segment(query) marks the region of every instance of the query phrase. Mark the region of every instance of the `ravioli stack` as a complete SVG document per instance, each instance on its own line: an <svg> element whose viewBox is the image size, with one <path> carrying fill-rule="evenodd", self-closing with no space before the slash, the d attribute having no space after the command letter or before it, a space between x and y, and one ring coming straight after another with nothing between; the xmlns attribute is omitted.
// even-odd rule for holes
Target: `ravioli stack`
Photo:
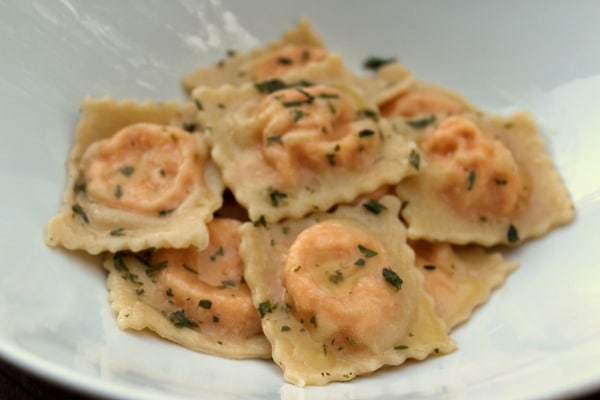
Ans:
<svg viewBox="0 0 600 400"><path fill-rule="evenodd" d="M149 330L195 351L235 358L271 358L281 367L285 380L298 385L322 385L332 381L345 381L409 359L419 360L455 351L456 345L448 334L486 300L518 265L503 259L498 246L515 246L573 220L575 212L569 195L551 161L531 115L522 112L505 118L483 112L461 97L441 87L418 80L409 70L390 60L373 60L378 68L373 76L358 76L344 66L341 56L328 50L305 19L278 40L246 54L230 53L227 59L188 74L182 81L190 96L189 102L142 103L86 98L68 164L68 184L61 212L47 224L47 244L104 255L111 303L121 329Z"/></svg>

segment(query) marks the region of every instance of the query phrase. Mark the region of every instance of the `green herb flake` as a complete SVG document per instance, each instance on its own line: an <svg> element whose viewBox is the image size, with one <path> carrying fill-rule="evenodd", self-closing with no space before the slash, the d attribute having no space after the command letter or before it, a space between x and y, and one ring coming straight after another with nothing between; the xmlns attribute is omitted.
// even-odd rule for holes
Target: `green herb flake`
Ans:
<svg viewBox="0 0 600 400"><path fill-rule="evenodd" d="M235 287L236 285L234 281L230 280L223 280L222 282L221 280L222 287Z"/></svg>
<svg viewBox="0 0 600 400"><path fill-rule="evenodd" d="M174 296L172 288L168 288L165 293L167 293L165 294L169 297L173 297Z"/></svg>
<svg viewBox="0 0 600 400"><path fill-rule="evenodd" d="M358 136L362 138L373 136L375 133L376 132L370 129L364 129L360 131L359 130Z"/></svg>
<svg viewBox="0 0 600 400"><path fill-rule="evenodd" d="M194 100L194 101L196 108L200 111L202 111L204 108L202 103L197 99Z"/></svg>
<svg viewBox="0 0 600 400"><path fill-rule="evenodd" d="M267 145L276 144L283 144L282 140L282 136L276 135L272 135L267 137L266 138L266 143Z"/></svg>
<svg viewBox="0 0 600 400"><path fill-rule="evenodd" d="M89 224L89 219L87 215L83 209L82 206L76 203L74 204L73 204L71 208L73 213L80 216L80 217L84 223Z"/></svg>
<svg viewBox="0 0 600 400"><path fill-rule="evenodd" d="M384 58L372 56L373 57L368 57L363 63L363 68L368 69L366 70L376 71L382 67L388 64L394 63L397 60L393 57L389 58Z"/></svg>
<svg viewBox="0 0 600 400"><path fill-rule="evenodd" d="M261 215L257 221L253 222L253 225L256 227L261 227L259 226L266 227L267 225L266 220L264 216L265 215Z"/></svg>
<svg viewBox="0 0 600 400"><path fill-rule="evenodd" d="M168 264L168 260L165 260L161 262L153 265L148 262L144 263L146 267L145 272L147 276L150 276L156 272L157 272L166 268L167 268Z"/></svg>
<svg viewBox="0 0 600 400"><path fill-rule="evenodd" d="M224 254L224 250L222 246L220 246L216 252L208 258L210 258L210 261L215 261L218 256L223 256Z"/></svg>
<svg viewBox="0 0 600 400"><path fill-rule="evenodd" d="M185 310L179 310L169 314L168 319L177 327L185 327L190 328L197 327L199 323L189 320L184 311Z"/></svg>
<svg viewBox="0 0 600 400"><path fill-rule="evenodd" d="M213 315L212 319L213 323L219 323L220 320L218 316L214 315Z"/></svg>
<svg viewBox="0 0 600 400"><path fill-rule="evenodd" d="M396 345L398 346L394 346L394 350L405 350L409 348L407 345Z"/></svg>
<svg viewBox="0 0 600 400"><path fill-rule="evenodd" d="M512 224L511 224L508 229L507 236L509 243L515 243L519 241L520 239L519 237L517 228Z"/></svg>
<svg viewBox="0 0 600 400"><path fill-rule="evenodd" d="M125 257L124 252L120 251L117 251L113 256L113 264L115 268L115 270L120 271L128 271L128 268L123 258Z"/></svg>
<svg viewBox="0 0 600 400"><path fill-rule="evenodd" d="M467 190L472 190L475 182L476 177L476 173L474 170L470 170L472 171L469 171L467 185Z"/></svg>
<svg viewBox="0 0 600 400"><path fill-rule="evenodd" d="M128 177L132 175L135 171L135 168L132 166L126 165L122 167L119 170L124 176Z"/></svg>
<svg viewBox="0 0 600 400"><path fill-rule="evenodd" d="M281 326L281 332L286 332L291 331L291 327L288 326L288 325L285 325Z"/></svg>
<svg viewBox="0 0 600 400"><path fill-rule="evenodd" d="M135 293L136 291L136 295L138 295L138 296L143 294L145 290L142 288L136 288Z"/></svg>
<svg viewBox="0 0 600 400"><path fill-rule="evenodd" d="M358 248L360 252L364 254L366 258L370 258L378 255L378 253L377 252L366 247L360 244L358 244Z"/></svg>
<svg viewBox="0 0 600 400"><path fill-rule="evenodd" d="M197 274L199 272L197 271L186 264L184 263L183 262L182 267L185 269L193 273Z"/></svg>
<svg viewBox="0 0 600 400"><path fill-rule="evenodd" d="M164 210L160 210L158 213L158 216L163 217L165 217L172 213L175 209L168 209Z"/></svg>
<svg viewBox="0 0 600 400"><path fill-rule="evenodd" d="M293 60L287 57L278 57L277 59L277 63L281 65L289 65L293 64Z"/></svg>
<svg viewBox="0 0 600 400"><path fill-rule="evenodd" d="M367 118L377 122L379 121L379 116L377 112L371 109L365 108L364 109L360 109L356 111L356 114L359 119L363 118Z"/></svg>
<svg viewBox="0 0 600 400"><path fill-rule="evenodd" d="M331 153L329 153L325 155L328 161L328 164L331 166L335 166L336 164L335 154Z"/></svg>
<svg viewBox="0 0 600 400"><path fill-rule="evenodd" d="M422 129L432 124L436 121L436 117L435 115L431 115L426 117L416 119L406 120L405 123L409 126L415 129Z"/></svg>
<svg viewBox="0 0 600 400"><path fill-rule="evenodd" d="M294 122L298 122L298 121L306 116L306 114L300 109L294 109L294 115L293 120Z"/></svg>
<svg viewBox="0 0 600 400"><path fill-rule="evenodd" d="M283 192L276 190L278 189L269 188L269 196L271 204L274 207L278 207L283 200L287 198L287 194Z"/></svg>
<svg viewBox="0 0 600 400"><path fill-rule="evenodd" d="M315 316L314 315L312 316L311 317L309 321L316 329L317 327L317 321Z"/></svg>
<svg viewBox="0 0 600 400"><path fill-rule="evenodd" d="M194 132L196 129L197 125L196 123L188 122L184 122L183 125L183 129L188 132Z"/></svg>
<svg viewBox="0 0 600 400"><path fill-rule="evenodd" d="M382 275L385 280L397 290L399 290L400 289L403 282L402 279L390 268L386 267L382 269Z"/></svg>
<svg viewBox="0 0 600 400"><path fill-rule="evenodd" d="M76 182L73 187L75 194L86 194L86 190L87 190L85 181L80 181L82 182Z"/></svg>
<svg viewBox="0 0 600 400"><path fill-rule="evenodd" d="M212 301L207 299L201 299L198 303L198 307L200 307L208 310L209 309L212 307Z"/></svg>
<svg viewBox="0 0 600 400"><path fill-rule="evenodd" d="M255 88L261 93L266 94L270 94L288 87L286 83L278 79L270 79L259 83L255 83Z"/></svg>
<svg viewBox="0 0 600 400"><path fill-rule="evenodd" d="M115 197L118 199L120 199L123 195L122 187L119 185L117 185L115 189Z"/></svg>
<svg viewBox="0 0 600 400"><path fill-rule="evenodd" d="M271 313L272 312L272 308L271 304L269 300L263 302L261 302L258 307L259 314L261 318L264 318L267 313Z"/></svg>
<svg viewBox="0 0 600 400"><path fill-rule="evenodd" d="M388 208L376 200L372 199L370 199L370 200L362 204L363 208L376 215L380 214L380 213Z"/></svg>
<svg viewBox="0 0 600 400"><path fill-rule="evenodd" d="M412 149L410 154L409 157L409 163L417 170L421 169L420 168L420 154L414 149Z"/></svg>
<svg viewBox="0 0 600 400"><path fill-rule="evenodd" d="M357 259L354 263L354 265L359 266L363 266L367 263L366 262L363 258L361 258Z"/></svg>
<svg viewBox="0 0 600 400"><path fill-rule="evenodd" d="M425 269L431 271L436 269L436 266L431 264L427 264L422 267Z"/></svg>
<svg viewBox="0 0 600 400"><path fill-rule="evenodd" d="M329 281L336 284L342 281L343 281L344 277L342 271L338 269L339 270L336 270L334 274L329 275Z"/></svg>
<svg viewBox="0 0 600 400"><path fill-rule="evenodd" d="M500 186L504 186L508 183L506 179L499 178L495 178L495 183Z"/></svg>
<svg viewBox="0 0 600 400"><path fill-rule="evenodd" d="M117 237L121 237L124 236L124 228L120 227L122 228L117 228L110 231L109 234L111 236Z"/></svg>

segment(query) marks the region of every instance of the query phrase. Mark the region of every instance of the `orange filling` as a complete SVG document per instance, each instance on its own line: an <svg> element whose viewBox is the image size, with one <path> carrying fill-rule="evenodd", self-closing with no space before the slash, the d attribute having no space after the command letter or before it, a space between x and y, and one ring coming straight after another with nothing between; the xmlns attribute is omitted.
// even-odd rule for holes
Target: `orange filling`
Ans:
<svg viewBox="0 0 600 400"><path fill-rule="evenodd" d="M380 106L382 116L389 117L400 116L409 118L420 114L449 113L457 113L466 111L465 105L460 101L445 93L429 88L417 88L396 97Z"/></svg>

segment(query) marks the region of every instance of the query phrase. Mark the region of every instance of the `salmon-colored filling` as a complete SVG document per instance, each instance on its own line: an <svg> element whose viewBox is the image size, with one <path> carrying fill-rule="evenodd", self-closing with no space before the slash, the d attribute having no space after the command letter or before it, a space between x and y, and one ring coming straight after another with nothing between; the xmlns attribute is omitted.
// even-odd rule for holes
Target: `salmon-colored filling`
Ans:
<svg viewBox="0 0 600 400"><path fill-rule="evenodd" d="M124 128L111 137L92 144L85 152L80 163L86 183L86 192L89 197L110 207L134 212L150 214L170 213L179 206L196 186L202 183L202 175L204 158L195 141L189 133L177 128L145 123L138 123Z"/></svg>
<svg viewBox="0 0 600 400"><path fill-rule="evenodd" d="M465 105L448 94L428 88L417 88L402 94L381 105L380 110L382 115L386 117L392 117L397 116L409 118L421 114L448 113L457 113L466 111Z"/></svg>
<svg viewBox="0 0 600 400"><path fill-rule="evenodd" d="M423 147L429 156L431 164L435 167L436 180L435 184L441 196L453 209L463 214L474 214L479 217L506 217L514 213L524 195L525 184L518 166L510 151L502 142L484 135L473 122L463 117L452 117L445 120L424 140Z"/></svg>
<svg viewBox="0 0 600 400"><path fill-rule="evenodd" d="M166 260L169 265L154 276L166 295L164 300L182 309L190 320L201 322L199 330L217 335L228 333L238 336L249 337L262 332L261 323L258 313L253 305L250 291L243 279L243 263L238 252L240 236L238 231L241 221L217 218L208 225L210 240L209 246L201 251L194 247L183 249L159 249L152 255L152 263L157 264Z"/></svg>

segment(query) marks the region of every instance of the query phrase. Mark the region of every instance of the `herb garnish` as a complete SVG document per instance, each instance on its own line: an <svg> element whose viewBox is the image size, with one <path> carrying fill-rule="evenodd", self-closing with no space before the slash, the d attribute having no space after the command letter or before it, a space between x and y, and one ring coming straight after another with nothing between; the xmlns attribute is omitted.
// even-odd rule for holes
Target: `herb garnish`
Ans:
<svg viewBox="0 0 600 400"><path fill-rule="evenodd" d="M289 65L293 64L293 62L290 58L286 57L278 57L277 60L278 63L282 65Z"/></svg>
<svg viewBox="0 0 600 400"><path fill-rule="evenodd" d="M168 215L172 213L175 209L173 208L174 209L160 210L158 213L159 216L162 217L168 216Z"/></svg>
<svg viewBox="0 0 600 400"><path fill-rule="evenodd" d="M385 280L397 290L399 290L400 289L403 282L402 279L390 268L386 267L382 269L382 275Z"/></svg>
<svg viewBox="0 0 600 400"><path fill-rule="evenodd" d="M398 350L404 350L408 349L408 346L404 345L398 345L393 347L395 348L393 349Z"/></svg>
<svg viewBox="0 0 600 400"><path fill-rule="evenodd" d="M435 270L436 268L436 266L432 264L427 264L423 266L424 269L428 270L432 271L430 270Z"/></svg>
<svg viewBox="0 0 600 400"><path fill-rule="evenodd" d="M331 283L336 283L336 284L342 281L344 278L342 271L338 269L339 270L336 270L334 274L329 275L329 281L333 282Z"/></svg>
<svg viewBox="0 0 600 400"><path fill-rule="evenodd" d="M212 306L212 301L207 299L201 299L198 304L198 307L201 307L205 309L210 309Z"/></svg>
<svg viewBox="0 0 600 400"><path fill-rule="evenodd" d="M124 228L120 227L122 228L117 228L110 231L110 236L112 236L119 237L124 236Z"/></svg>
<svg viewBox="0 0 600 400"><path fill-rule="evenodd" d="M354 265L360 266L364 266L366 262L363 258L361 258L357 259L354 263Z"/></svg>
<svg viewBox="0 0 600 400"><path fill-rule="evenodd" d="M224 250L222 246L220 246L216 252L208 258L210 258L210 261L215 261L218 256L223 256L224 254Z"/></svg>
<svg viewBox="0 0 600 400"><path fill-rule="evenodd" d="M420 168L420 154L414 149L412 149L410 154L409 157L409 163L417 170L421 169Z"/></svg>
<svg viewBox="0 0 600 400"><path fill-rule="evenodd" d="M475 181L476 175L476 174L475 170L472 170L470 171L469 172L467 186L467 190L472 190Z"/></svg>
<svg viewBox="0 0 600 400"><path fill-rule="evenodd" d="M255 87L260 93L269 94L287 88L288 86L286 83L278 79L270 79L259 83L255 83Z"/></svg>
<svg viewBox="0 0 600 400"><path fill-rule="evenodd" d="M436 121L436 117L435 115L431 115L423 118L408 120L404 122L411 127L417 129L422 129L428 126Z"/></svg>
<svg viewBox="0 0 600 400"><path fill-rule="evenodd" d="M204 109L202 103L197 99L195 99L194 102L196 106L197 109L201 111Z"/></svg>
<svg viewBox="0 0 600 400"><path fill-rule="evenodd" d="M126 165L120 168L120 172L125 176L129 177L130 176L134 173L135 169L133 166Z"/></svg>
<svg viewBox="0 0 600 400"><path fill-rule="evenodd" d="M368 70L376 71L380 68L388 64L393 63L397 60L393 57L389 58L385 58L377 57L373 56L366 59L363 63L363 68L367 69Z"/></svg>
<svg viewBox="0 0 600 400"><path fill-rule="evenodd" d="M356 111L356 115L359 119L362 118L367 118L371 119L376 122L380 121L379 120L379 116L377 112L371 109L365 108L364 109L360 109Z"/></svg>
<svg viewBox="0 0 600 400"><path fill-rule="evenodd" d="M274 144L283 144L282 140L282 136L277 135L267 136L266 141L267 145Z"/></svg>
<svg viewBox="0 0 600 400"><path fill-rule="evenodd" d="M369 129L363 129L365 130L361 130L358 134L358 136L362 138L372 136L376 133L373 130Z"/></svg>
<svg viewBox="0 0 600 400"><path fill-rule="evenodd" d="M115 189L115 197L118 199L120 199L123 195L122 187L119 185L117 185Z"/></svg>
<svg viewBox="0 0 600 400"><path fill-rule="evenodd" d="M288 326L286 325L282 325L284 326L281 326L281 332L286 332L291 330L292 329Z"/></svg>
<svg viewBox="0 0 600 400"><path fill-rule="evenodd" d="M272 207L278 207L281 201L282 201L287 198L287 194L278 190L273 188L269 188L269 196L271 203Z"/></svg>
<svg viewBox="0 0 600 400"><path fill-rule="evenodd" d="M371 199L365 203L361 204L364 208L372 213L377 215L381 213L381 211L388 209L382 204L376 200L372 199Z"/></svg>
<svg viewBox="0 0 600 400"><path fill-rule="evenodd" d="M520 240L517 229L513 224L510 224L507 234L507 238L510 243L514 243L519 241Z"/></svg>
<svg viewBox="0 0 600 400"><path fill-rule="evenodd" d="M192 122L184 122L183 125L183 129L186 131L191 133L191 132L195 131L197 124Z"/></svg>
<svg viewBox="0 0 600 400"><path fill-rule="evenodd" d="M189 320L184 311L185 310L179 310L169 314L168 319L177 327L187 327L189 328L196 327L199 325L196 322Z"/></svg>
<svg viewBox="0 0 600 400"><path fill-rule="evenodd" d="M84 223L89 224L89 219L87 215L83 209L82 206L77 203L74 203L71 208L74 214L79 215L81 219L82 219Z"/></svg>
<svg viewBox="0 0 600 400"><path fill-rule="evenodd" d="M260 303L258 307L259 314L262 319L267 313L271 313L272 312L272 308L271 304L269 300Z"/></svg>
<svg viewBox="0 0 600 400"><path fill-rule="evenodd" d="M358 244L358 248L360 252L364 254L366 258L370 258L378 255L378 253L360 244Z"/></svg>

